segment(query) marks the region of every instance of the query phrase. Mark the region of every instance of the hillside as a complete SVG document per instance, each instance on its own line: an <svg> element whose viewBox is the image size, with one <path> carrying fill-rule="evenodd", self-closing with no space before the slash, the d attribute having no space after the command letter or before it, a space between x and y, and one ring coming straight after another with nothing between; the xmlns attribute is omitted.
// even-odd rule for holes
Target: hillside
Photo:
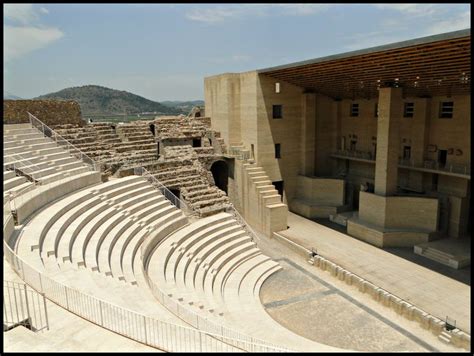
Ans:
<svg viewBox="0 0 474 356"><path fill-rule="evenodd" d="M5 91L4 94L4 101L5 99L10 100L19 100L23 99L7 91Z"/></svg>
<svg viewBox="0 0 474 356"><path fill-rule="evenodd" d="M194 106L198 106L203 107L204 105L204 101L202 100L194 100L190 101L162 101L161 104L168 107L172 108L176 108L178 110L182 110L185 114L189 113Z"/></svg>
<svg viewBox="0 0 474 356"><path fill-rule="evenodd" d="M40 96L33 99L47 99L74 100L78 102L81 108L82 115L113 115L132 114L148 112L152 112L158 114L179 114L183 111L172 107L165 106L159 103L125 91L121 91L100 86L92 85L87 86L66 88L57 92Z"/></svg>

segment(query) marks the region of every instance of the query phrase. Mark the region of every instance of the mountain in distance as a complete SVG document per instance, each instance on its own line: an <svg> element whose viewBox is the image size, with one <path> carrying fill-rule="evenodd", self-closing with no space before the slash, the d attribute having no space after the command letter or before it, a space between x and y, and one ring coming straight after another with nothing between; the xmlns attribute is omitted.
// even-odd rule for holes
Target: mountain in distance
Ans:
<svg viewBox="0 0 474 356"><path fill-rule="evenodd" d="M73 87L64 89L57 92L39 96L33 99L45 99L68 100L73 100L78 102L81 108L82 115L116 115L146 113L152 113L170 115L174 115L184 113L175 107L166 106L159 103L131 93L126 91L122 91L95 85L85 85L87 86Z"/></svg>
<svg viewBox="0 0 474 356"><path fill-rule="evenodd" d="M177 110L181 110L184 114L188 114L192 109L193 107L197 106L204 107L204 101L202 100L192 100L190 101L162 101L161 104L171 108L176 108Z"/></svg>
<svg viewBox="0 0 474 356"><path fill-rule="evenodd" d="M4 91L4 101L5 99L10 100L22 100L22 98L15 95L7 91Z"/></svg>

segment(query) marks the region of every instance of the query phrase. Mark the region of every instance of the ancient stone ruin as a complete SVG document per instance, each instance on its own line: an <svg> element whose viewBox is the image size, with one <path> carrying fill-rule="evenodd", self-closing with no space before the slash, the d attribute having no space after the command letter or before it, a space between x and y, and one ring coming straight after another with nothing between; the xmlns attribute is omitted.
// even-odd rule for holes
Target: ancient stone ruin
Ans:
<svg viewBox="0 0 474 356"><path fill-rule="evenodd" d="M229 205L229 199L224 191L218 188L209 169L213 162L224 159L222 155L226 153L226 148L223 141L218 132L211 130L210 118L200 116L202 111L198 108L194 108L189 116L164 116L149 120L134 121L129 123L93 122L84 125L64 124L50 125L55 131L87 155L101 164L105 176L112 176L121 177L131 175L135 167L144 167L160 182L175 194L180 196L187 204L201 216L208 216L225 210Z"/></svg>

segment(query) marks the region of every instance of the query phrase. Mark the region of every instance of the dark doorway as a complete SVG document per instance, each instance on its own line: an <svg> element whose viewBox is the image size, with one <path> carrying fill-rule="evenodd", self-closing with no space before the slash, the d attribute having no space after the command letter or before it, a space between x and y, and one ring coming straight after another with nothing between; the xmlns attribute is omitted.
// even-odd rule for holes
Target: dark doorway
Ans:
<svg viewBox="0 0 474 356"><path fill-rule="evenodd" d="M356 149L356 145L357 141L353 140L351 140L350 145L350 151L355 151Z"/></svg>
<svg viewBox="0 0 474 356"><path fill-rule="evenodd" d="M201 147L201 138L196 138L194 139L193 140L193 147Z"/></svg>
<svg viewBox="0 0 474 356"><path fill-rule="evenodd" d="M160 142L157 142L157 156L159 159L160 151Z"/></svg>
<svg viewBox="0 0 474 356"><path fill-rule="evenodd" d="M403 159L405 160L409 160L411 157L411 146L404 146L403 153Z"/></svg>
<svg viewBox="0 0 474 356"><path fill-rule="evenodd" d="M199 111L195 113L195 117L201 117L201 115L200 111Z"/></svg>
<svg viewBox="0 0 474 356"><path fill-rule="evenodd" d="M178 208L180 208L180 200L179 202L180 196L180 190L175 188L173 189L169 189L172 195L166 194L165 192L165 197L169 200Z"/></svg>
<svg viewBox="0 0 474 356"><path fill-rule="evenodd" d="M217 161L212 164L211 168L211 172L213 176L216 186L227 194L228 192L228 179L229 169L227 163L223 161Z"/></svg>
<svg viewBox="0 0 474 356"><path fill-rule="evenodd" d="M438 160L439 166L440 168L444 168L446 166L447 156L447 150L439 150L438 155Z"/></svg>
<svg viewBox="0 0 474 356"><path fill-rule="evenodd" d="M372 153L374 161L376 159L377 145L376 143L372 143L373 147L373 153Z"/></svg>
<svg viewBox="0 0 474 356"><path fill-rule="evenodd" d="M283 181L276 181L271 183L275 186L275 188L281 196L282 203L283 201L284 183Z"/></svg>
<svg viewBox="0 0 474 356"><path fill-rule="evenodd" d="M154 124L150 124L149 127L150 130L155 137L155 126Z"/></svg>
<svg viewBox="0 0 474 356"><path fill-rule="evenodd" d="M432 191L437 191L438 185L438 174L433 174L432 177Z"/></svg>

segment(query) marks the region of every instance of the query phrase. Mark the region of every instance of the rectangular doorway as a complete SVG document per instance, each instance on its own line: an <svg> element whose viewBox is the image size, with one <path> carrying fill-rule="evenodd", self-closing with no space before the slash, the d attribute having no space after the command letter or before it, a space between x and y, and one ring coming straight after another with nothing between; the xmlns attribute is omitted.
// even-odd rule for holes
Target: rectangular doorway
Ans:
<svg viewBox="0 0 474 356"><path fill-rule="evenodd" d="M193 147L201 147L201 138L194 138L193 141Z"/></svg>
<svg viewBox="0 0 474 356"><path fill-rule="evenodd" d="M282 181L276 181L271 183L275 186L275 188L281 196L281 201L283 202L284 183L283 181Z"/></svg>
<svg viewBox="0 0 474 356"><path fill-rule="evenodd" d="M447 156L447 150L439 150L438 155L438 163L440 168L444 168L446 166Z"/></svg>

